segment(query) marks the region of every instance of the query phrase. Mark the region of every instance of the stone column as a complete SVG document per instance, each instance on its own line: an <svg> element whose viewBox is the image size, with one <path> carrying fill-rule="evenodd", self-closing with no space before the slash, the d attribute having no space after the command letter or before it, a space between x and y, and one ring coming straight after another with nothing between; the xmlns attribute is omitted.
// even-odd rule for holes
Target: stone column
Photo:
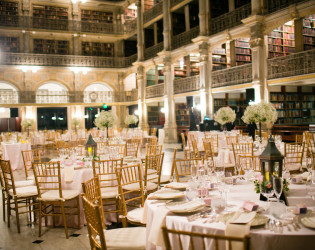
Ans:
<svg viewBox="0 0 315 250"><path fill-rule="evenodd" d="M235 10L235 1L234 0L230 0L228 1L229 5L229 12L230 12L234 10Z"/></svg>
<svg viewBox="0 0 315 250"><path fill-rule="evenodd" d="M170 51L171 49L171 21L170 4L170 0L164 0L163 3L163 31L164 49L166 51Z"/></svg>
<svg viewBox="0 0 315 250"><path fill-rule="evenodd" d="M235 40L231 40L233 41L230 41L230 63L231 67L235 67L236 65L236 51L235 44Z"/></svg>
<svg viewBox="0 0 315 250"><path fill-rule="evenodd" d="M184 7L185 21L185 25L186 31L189 31L190 29L190 15L189 10L189 6L188 4Z"/></svg>
<svg viewBox="0 0 315 250"><path fill-rule="evenodd" d="M73 54L76 55L80 55L79 46L79 36L73 36Z"/></svg>
<svg viewBox="0 0 315 250"><path fill-rule="evenodd" d="M164 100L165 118L165 122L164 126L165 136L164 142L167 143L176 143L177 141L177 129L175 111L174 90L174 86L173 81L174 76L171 63L171 56L169 52L165 54L164 61L164 71L163 69L164 77Z"/></svg>
<svg viewBox="0 0 315 250"><path fill-rule="evenodd" d="M199 22L200 32L200 36L204 36L209 34L209 1L203 0L199 0Z"/></svg>
<svg viewBox="0 0 315 250"><path fill-rule="evenodd" d="M304 44L303 27L303 18L299 18L299 19L294 20L294 28L295 46L295 52L299 52L304 51Z"/></svg>
<svg viewBox="0 0 315 250"><path fill-rule="evenodd" d="M117 105L118 121L118 127L124 128L125 126L125 125L124 121L127 114L126 111L126 105L119 105L118 107ZM125 76L124 75L123 73L119 73L118 76L118 91L120 96L125 95L124 89L125 91L124 81L123 81Z"/></svg>
<svg viewBox="0 0 315 250"><path fill-rule="evenodd" d="M143 65L139 64L138 65L137 69L137 73L138 93L138 102L139 122L139 126L141 129L146 128L148 127L147 120L147 113L145 99L145 85L146 87L144 76L144 69Z"/></svg>
<svg viewBox="0 0 315 250"><path fill-rule="evenodd" d="M79 2L76 2L72 1L72 19L76 21L80 20L79 19Z"/></svg>
<svg viewBox="0 0 315 250"><path fill-rule="evenodd" d="M23 42L24 50L23 48L24 53L30 53L30 35L29 31L25 31L23 34Z"/></svg>
<svg viewBox="0 0 315 250"><path fill-rule="evenodd" d="M264 6L261 5L263 1L259 0L251 0L251 4L252 14L253 15L261 14L262 10L262 7Z"/></svg>
<svg viewBox="0 0 315 250"><path fill-rule="evenodd" d="M28 0L22 0L22 14L25 16L29 16L30 14L30 1Z"/></svg>
<svg viewBox="0 0 315 250"><path fill-rule="evenodd" d="M142 7L141 0L137 0L136 2L137 10L137 43L138 57L138 61L143 61L144 57L144 40L143 17L143 11Z"/></svg>

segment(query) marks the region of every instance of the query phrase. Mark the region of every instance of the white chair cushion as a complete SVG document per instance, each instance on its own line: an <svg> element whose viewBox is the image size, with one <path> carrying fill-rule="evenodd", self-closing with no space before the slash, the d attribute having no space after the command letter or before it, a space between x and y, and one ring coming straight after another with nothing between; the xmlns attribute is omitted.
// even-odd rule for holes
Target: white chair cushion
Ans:
<svg viewBox="0 0 315 250"><path fill-rule="evenodd" d="M170 177L172 176L168 175L161 175L160 182L161 183L165 183L170 182ZM159 182L158 181L158 176L156 175L150 175L150 177L148 178L152 179L154 179L150 181L152 182L155 183Z"/></svg>
<svg viewBox="0 0 315 250"><path fill-rule="evenodd" d="M284 165L286 166L285 167L290 171L295 171L300 170L301 166L301 164L292 164L288 163Z"/></svg>
<svg viewBox="0 0 315 250"><path fill-rule="evenodd" d="M234 164L230 163L224 163L226 164L222 163L219 163L215 166L218 168L224 168L222 167L227 168L233 168L236 166Z"/></svg>
<svg viewBox="0 0 315 250"><path fill-rule="evenodd" d="M139 190L139 188L140 190L139 183L131 183L133 184L124 185L123 188L130 191L135 190ZM151 190L153 190L157 188L157 184L152 182L147 182L147 187L146 189L150 191ZM144 187L144 181L143 183L143 189Z"/></svg>
<svg viewBox="0 0 315 250"><path fill-rule="evenodd" d="M37 187L35 186L27 186L25 187L20 187L15 189L16 191L16 196L19 198L32 196L36 196L38 194ZM13 195L13 190L11 189L10 188L9 193L12 197Z"/></svg>
<svg viewBox="0 0 315 250"><path fill-rule="evenodd" d="M140 221L142 221L144 210L144 208L140 207L142 208L137 208L132 210L127 213L127 218L130 222L131 221L139 223L143 223Z"/></svg>
<svg viewBox="0 0 315 250"><path fill-rule="evenodd" d="M76 190L62 190L63 199L62 200L59 196L59 190L50 190L42 194L41 200L46 201L50 201L65 200L69 200L74 198L80 194L80 192Z"/></svg>
<svg viewBox="0 0 315 250"><path fill-rule="evenodd" d="M33 179L34 180L30 180L16 181L14 183L16 188L20 187L33 186L35 185L35 180Z"/></svg>
<svg viewBox="0 0 315 250"><path fill-rule="evenodd" d="M115 250L122 249L133 249L131 250L145 249L146 239L146 229L143 227L134 227L132 228L122 228L110 230L104 230L105 237L107 249L111 249Z"/></svg>
<svg viewBox="0 0 315 250"><path fill-rule="evenodd" d="M28 176L27 179L28 180L34 180L35 182L35 176L33 174L32 176Z"/></svg>
<svg viewBox="0 0 315 250"><path fill-rule="evenodd" d="M115 198L118 194L118 188L116 187L104 187L106 188L101 188L101 195L103 199L110 198Z"/></svg>

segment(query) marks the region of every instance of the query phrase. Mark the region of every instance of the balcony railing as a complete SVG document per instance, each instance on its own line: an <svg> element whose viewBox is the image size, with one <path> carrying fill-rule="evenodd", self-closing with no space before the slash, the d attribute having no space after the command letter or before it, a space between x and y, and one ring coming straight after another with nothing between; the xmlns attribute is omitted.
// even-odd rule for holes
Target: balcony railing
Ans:
<svg viewBox="0 0 315 250"><path fill-rule="evenodd" d="M119 93L115 93L115 100L119 101L120 102L128 102L137 101L138 99L138 89L133 89L130 91L125 91L125 92L121 94Z"/></svg>
<svg viewBox="0 0 315 250"><path fill-rule="evenodd" d="M164 95L164 84L156 84L158 85L154 85L146 87L146 98L149 98L160 97Z"/></svg>
<svg viewBox="0 0 315 250"><path fill-rule="evenodd" d="M188 44L191 43L191 40L199 35L199 26L197 26L187 31L173 37L172 42L172 49L175 49Z"/></svg>
<svg viewBox="0 0 315 250"><path fill-rule="evenodd" d="M212 86L213 88L218 87L230 86L244 83L248 83L252 81L252 64L247 64L239 66L217 71L211 73L212 81Z"/></svg>
<svg viewBox="0 0 315 250"><path fill-rule="evenodd" d="M171 0L170 4L172 8L173 7L177 5L182 2L184 1L182 0ZM190 1L189 0L189 2L190 2Z"/></svg>
<svg viewBox="0 0 315 250"><path fill-rule="evenodd" d="M19 53L1 53L0 58L0 65L19 65L42 66L51 66L84 67L107 68L123 68L131 66L132 62L137 61L137 56L133 55L129 57L102 57L67 55L40 54Z"/></svg>
<svg viewBox="0 0 315 250"><path fill-rule="evenodd" d="M310 50L297 53L291 55L268 59L268 79L273 79L306 74L315 73L315 48L314 50Z"/></svg>
<svg viewBox="0 0 315 250"><path fill-rule="evenodd" d="M155 18L158 16L163 14L163 1L161 1L155 5L151 8L147 10L143 13L143 22L146 23Z"/></svg>
<svg viewBox="0 0 315 250"><path fill-rule="evenodd" d="M247 17L251 14L251 3L250 3L235 9L235 10L219 16L215 18L210 19L210 34L215 34L224 30L232 28L241 24L242 24L241 20Z"/></svg>
<svg viewBox="0 0 315 250"><path fill-rule="evenodd" d="M84 91L84 95L83 102L86 103L110 103L114 101L115 97L114 92L112 91Z"/></svg>
<svg viewBox="0 0 315 250"><path fill-rule="evenodd" d="M174 94L184 93L189 92L196 91L200 89L200 79L199 75L195 75L197 76L193 76L179 79L174 80Z"/></svg>
<svg viewBox="0 0 315 250"><path fill-rule="evenodd" d="M296 4L298 3L308 1L306 0L265 0L265 14L268 14L276 11L281 10L284 8L288 7L289 5Z"/></svg>
<svg viewBox="0 0 315 250"><path fill-rule="evenodd" d="M144 50L144 59L146 60L154 57L158 54L157 53L163 50L164 46L163 42L160 42L160 43L153 46Z"/></svg>
<svg viewBox="0 0 315 250"><path fill-rule="evenodd" d="M0 90L0 103L3 104L18 104L19 102L19 96L17 91L11 90Z"/></svg>
<svg viewBox="0 0 315 250"><path fill-rule="evenodd" d="M135 18L134 20L128 21L126 21L124 25L125 25L125 32L127 33L131 33L136 31L137 29L137 21Z"/></svg>
<svg viewBox="0 0 315 250"><path fill-rule="evenodd" d="M90 33L116 34L124 34L124 27L122 24L104 23L99 23L87 22L71 20L64 20L52 19L40 18L28 16L10 16L2 15L0 18L0 26L13 27L21 28L26 29L36 29L55 30ZM132 29L128 25L128 31Z"/></svg>

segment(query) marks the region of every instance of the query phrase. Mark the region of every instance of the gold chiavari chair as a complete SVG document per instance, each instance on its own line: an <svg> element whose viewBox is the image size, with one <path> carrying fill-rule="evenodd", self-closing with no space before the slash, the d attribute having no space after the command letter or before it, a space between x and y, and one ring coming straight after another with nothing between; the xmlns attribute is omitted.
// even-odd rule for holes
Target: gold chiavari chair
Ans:
<svg viewBox="0 0 315 250"><path fill-rule="evenodd" d="M93 161L93 171L94 177L98 177L103 206L104 210L104 213L116 213L118 222L119 211L120 213L119 201L118 182L116 174L116 167L122 167L122 159L118 159L116 160L111 160ZM112 208L114 205L115 209Z"/></svg>
<svg viewBox="0 0 315 250"><path fill-rule="evenodd" d="M232 143L232 147L235 161L236 161L238 156L241 155L246 155L253 156L253 143Z"/></svg>
<svg viewBox="0 0 315 250"><path fill-rule="evenodd" d="M7 199L7 211L8 227L10 227L10 219L11 211L14 211L16 216L16 221L18 233L20 233L20 222L19 218L20 214L30 213L30 220L31 218L31 213L36 211L36 205L39 203L36 203L38 193L36 186L29 186L25 187L25 186L18 187L16 186L11 166L10 161L0 160L1 169L5 187L5 191ZM13 202L10 201L13 200Z"/></svg>
<svg viewBox="0 0 315 250"><path fill-rule="evenodd" d="M56 143L56 148L57 152L58 152L60 148L64 148L68 146L66 142L63 140L58 140L54 143Z"/></svg>
<svg viewBox="0 0 315 250"><path fill-rule="evenodd" d="M33 149L35 150L31 150L21 151L24 165L26 179L28 180L34 180L34 176L33 175L29 175L28 170L32 168L32 162L41 162L41 154L40 149ZM32 183L32 185L35 184L34 181Z"/></svg>
<svg viewBox="0 0 315 250"><path fill-rule="evenodd" d="M291 172L300 172L300 171L302 167L302 159L303 157L305 144L303 142L300 146L300 144L289 143L285 143L284 154L284 167Z"/></svg>
<svg viewBox="0 0 315 250"><path fill-rule="evenodd" d="M166 250L178 249L182 250L185 243L189 243L189 249L209 249L209 240L214 240L214 249L218 250L221 249L227 249L231 250L236 249L241 250L241 249L245 250L249 250L250 244L249 245L250 237L247 235L240 237L226 236L222 235L210 234L201 233L189 231L185 231L169 229L165 227L162 228ZM169 236L172 235L172 237Z"/></svg>
<svg viewBox="0 0 315 250"><path fill-rule="evenodd" d="M160 185L160 160L162 156L161 152L160 154L156 154L146 155L145 160L144 182L144 191L146 197L149 193L151 193L157 191Z"/></svg>
<svg viewBox="0 0 315 250"><path fill-rule="evenodd" d="M141 168L139 163L135 165L129 165L117 168L116 169L116 176L117 174L119 192L121 199L120 205L121 211L122 222L124 227L126 227L128 222L134 224L143 226L144 224L141 222L143 217L144 195L143 182ZM127 207L130 208L135 208L134 210L128 211Z"/></svg>
<svg viewBox="0 0 315 250"><path fill-rule="evenodd" d="M33 163L33 168L38 192L39 202L39 237L41 236L42 218L44 215L45 219L45 224L47 225L46 216L53 216L53 223L55 226L55 216L62 216L66 236L67 240L69 238L67 226L66 215L78 215L78 228L80 228L80 192L77 190L66 190L62 189L60 163L58 162L43 162L41 163ZM72 201L76 201L76 205L65 204ZM56 207L60 208L61 212L57 212Z"/></svg>
<svg viewBox="0 0 315 250"><path fill-rule="evenodd" d="M215 157L216 156L218 155L219 142L219 138L218 134L212 134L208 132L205 132L205 139L209 139L211 141L213 153Z"/></svg>
<svg viewBox="0 0 315 250"><path fill-rule="evenodd" d="M255 172L259 172L261 171L260 166L260 161L259 156L243 155L238 155L237 160L237 164L244 170L254 170Z"/></svg>
<svg viewBox="0 0 315 250"><path fill-rule="evenodd" d="M85 144L87 140L86 138L79 138L77 142L78 146L85 146Z"/></svg>
<svg viewBox="0 0 315 250"><path fill-rule="evenodd" d="M71 146L73 147L68 147L67 146L66 151L68 154L69 155L73 152L75 152L77 156L85 156L86 154L85 150L85 146Z"/></svg>
<svg viewBox="0 0 315 250"><path fill-rule="evenodd" d="M236 144L239 142L238 137L238 135L226 135L226 142L228 146L232 146L233 143Z"/></svg>
<svg viewBox="0 0 315 250"><path fill-rule="evenodd" d="M303 134L296 134L295 139L295 143L298 144L302 144L303 142Z"/></svg>
<svg viewBox="0 0 315 250"><path fill-rule="evenodd" d="M160 182L160 186L162 184L166 184L171 182L173 179L172 173L171 175L162 175L163 171L164 154L164 151L161 155L160 162L160 170L159 174L160 174L159 178Z"/></svg>
<svg viewBox="0 0 315 250"><path fill-rule="evenodd" d="M130 142L132 143L126 142L125 151L124 156L128 156L137 157L138 155L139 148L139 144L137 143Z"/></svg>
<svg viewBox="0 0 315 250"><path fill-rule="evenodd" d="M157 141L158 141L156 136L154 137L152 137L148 138L148 143L145 145L149 145L152 146L157 145Z"/></svg>
<svg viewBox="0 0 315 250"><path fill-rule="evenodd" d="M261 137L264 138L268 139L268 132L264 130L262 130L261 133ZM260 131L256 129L255 132L255 139L257 136L260 137Z"/></svg>
<svg viewBox="0 0 315 250"><path fill-rule="evenodd" d="M94 177L89 180L85 182L82 183L82 187L83 193L86 198L89 201L93 203L102 204L101 192L100 187L99 179L98 177Z"/></svg>
<svg viewBox="0 0 315 250"><path fill-rule="evenodd" d="M157 132L157 128L152 128L151 131L151 136L156 136Z"/></svg>
<svg viewBox="0 0 315 250"><path fill-rule="evenodd" d="M175 159L174 164L174 168L177 182L187 182L191 175L191 167L193 166L197 166L204 163L202 158L192 158L190 159Z"/></svg>
<svg viewBox="0 0 315 250"><path fill-rule="evenodd" d="M214 166L214 156L212 140L208 138L204 138L203 141L204 148L205 152L205 160L211 161L210 162L210 164Z"/></svg>
<svg viewBox="0 0 315 250"><path fill-rule="evenodd" d="M187 159L185 158L190 158L189 155L189 145L188 147L186 143L185 134L183 133L181 133L182 144L184 153L184 158Z"/></svg>
<svg viewBox="0 0 315 250"><path fill-rule="evenodd" d="M192 147L191 158L201 158L201 156L197 145L197 141L196 140L192 140Z"/></svg>
<svg viewBox="0 0 315 250"><path fill-rule="evenodd" d="M102 205L91 201L83 193L82 198L83 206L88 230L91 249L99 249L103 250L110 249L119 249L123 250L134 249L145 249L146 242L146 231L144 227L121 228L109 230L106 230L104 222L104 217L102 211Z"/></svg>
<svg viewBox="0 0 315 250"><path fill-rule="evenodd" d="M3 221L5 221L5 208L7 204L7 198L8 196L6 192L5 185L5 181L2 174L2 170L0 166L0 186L2 194L2 201L3 217Z"/></svg>
<svg viewBox="0 0 315 250"><path fill-rule="evenodd" d="M146 155L159 154L163 153L162 152L162 145L148 145L147 143L146 148Z"/></svg>

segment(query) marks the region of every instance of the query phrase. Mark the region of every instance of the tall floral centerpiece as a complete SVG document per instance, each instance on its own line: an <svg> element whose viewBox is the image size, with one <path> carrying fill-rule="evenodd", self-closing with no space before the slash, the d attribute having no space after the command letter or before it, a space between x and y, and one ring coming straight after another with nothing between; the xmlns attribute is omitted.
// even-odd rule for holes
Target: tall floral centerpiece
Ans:
<svg viewBox="0 0 315 250"><path fill-rule="evenodd" d="M216 112L214 116L214 120L223 126L226 126L226 124L234 122L236 118L236 114L234 110L229 107L222 107Z"/></svg>
<svg viewBox="0 0 315 250"><path fill-rule="evenodd" d="M130 127L135 127L135 126L138 121L138 120L137 116L133 115L127 115L125 119L125 124L129 126Z"/></svg>
<svg viewBox="0 0 315 250"><path fill-rule="evenodd" d="M112 111L105 111L103 110L98 116L95 120L94 123L99 129L104 130L106 127L107 133L107 139L108 137L108 128L113 126L117 121L118 118L117 117Z"/></svg>
<svg viewBox="0 0 315 250"><path fill-rule="evenodd" d="M259 124L260 138L261 136L261 126L264 125L269 129L271 129L273 125L276 121L278 117L277 112L273 105L270 103L261 102L261 103L253 105L247 107L242 118L243 122L247 124L254 123Z"/></svg>
<svg viewBox="0 0 315 250"><path fill-rule="evenodd" d="M75 131L76 133L77 131L78 126L79 128L80 123L80 119L76 118L73 118L71 122L74 127Z"/></svg>
<svg viewBox="0 0 315 250"><path fill-rule="evenodd" d="M27 119L23 119L22 123L21 121L21 126L22 126L27 130L27 134L29 137L29 128L33 126L34 122L34 120L29 118L25 118Z"/></svg>

